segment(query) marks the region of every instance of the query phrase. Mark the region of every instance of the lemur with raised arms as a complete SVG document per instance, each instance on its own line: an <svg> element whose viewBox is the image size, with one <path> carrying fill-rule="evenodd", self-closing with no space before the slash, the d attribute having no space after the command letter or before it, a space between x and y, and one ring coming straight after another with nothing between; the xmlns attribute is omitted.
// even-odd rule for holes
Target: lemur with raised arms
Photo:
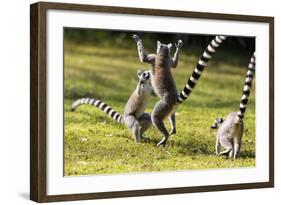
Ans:
<svg viewBox="0 0 281 205"><path fill-rule="evenodd" d="M146 108L149 99L153 93L153 89L151 85L151 76L150 71L138 71L137 73L139 80L136 88L129 98L125 106L123 115L119 113L114 110L108 105L100 100L92 98L85 98L79 99L74 102L71 107L71 111L75 111L80 105L86 104L95 106L100 109L112 118L117 122L123 124L131 130L134 138L136 142L140 142L142 138L145 140L149 139L144 136L144 132L150 127L152 123L150 114L144 112Z"/></svg>
<svg viewBox="0 0 281 205"><path fill-rule="evenodd" d="M138 52L140 61L143 62L148 63L152 65L152 84L154 91L160 99L155 105L152 112L152 121L154 126L162 133L163 137L161 141L156 145L158 146L162 145L165 146L167 139L168 141L169 136L176 133L176 126L175 113L177 105L187 99L192 90L195 86L197 81L200 77L204 69L207 65L208 61L212 56L220 45L226 38L225 36L216 36L211 42L205 50L198 62L197 65L188 81L185 86L183 90L178 94L174 80L171 72L171 68L176 68L178 63L179 54L179 50L182 46L182 41L180 40L175 44L176 50L173 58L170 58L170 50L173 44L163 44L159 41L157 41L157 49L156 54L148 54L145 50L140 37L134 34L133 37L137 44ZM167 116L169 120L171 125L171 130L172 131L168 132L165 126L163 121Z"/></svg>
<svg viewBox="0 0 281 205"><path fill-rule="evenodd" d="M216 136L216 146L215 144L216 151L216 155L226 155L230 158L235 158L239 155L242 143L242 138L244 130L244 118L247 105L250 93L250 89L251 89L255 71L255 52L251 58L245 80L242 97L240 103L240 108L238 112L231 112L224 121L222 118L217 118L211 128L218 129ZM225 151L220 151L221 146L225 148Z"/></svg>

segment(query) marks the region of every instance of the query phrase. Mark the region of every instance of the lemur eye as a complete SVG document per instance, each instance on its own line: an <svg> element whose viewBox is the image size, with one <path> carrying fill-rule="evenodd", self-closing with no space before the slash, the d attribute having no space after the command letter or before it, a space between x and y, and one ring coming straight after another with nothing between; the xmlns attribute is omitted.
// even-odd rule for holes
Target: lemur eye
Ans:
<svg viewBox="0 0 281 205"><path fill-rule="evenodd" d="M150 74L148 73L146 73L146 78L149 79L150 78Z"/></svg>
<svg viewBox="0 0 281 205"><path fill-rule="evenodd" d="M143 73L142 78L145 79L149 79L150 76L148 72L144 72L146 73Z"/></svg>

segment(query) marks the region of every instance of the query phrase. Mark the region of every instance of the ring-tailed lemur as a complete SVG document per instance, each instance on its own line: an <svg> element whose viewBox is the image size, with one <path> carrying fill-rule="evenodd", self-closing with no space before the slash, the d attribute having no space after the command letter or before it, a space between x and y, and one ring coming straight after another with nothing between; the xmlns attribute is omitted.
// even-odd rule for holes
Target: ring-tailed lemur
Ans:
<svg viewBox="0 0 281 205"><path fill-rule="evenodd" d="M177 105L185 100L188 96L194 87L197 81L200 77L209 60L215 52L217 47L224 41L226 37L222 36L217 36L213 39L204 52L197 64L197 65L188 81L183 90L178 94L175 83L173 77L171 73L171 68L176 68L178 63L179 54L179 50L182 46L182 42L180 39L175 45L176 49L173 59L170 58L170 49L172 46L172 44L163 44L159 41L157 41L157 50L156 54L147 54L144 49L141 39L136 35L132 35L137 44L139 57L141 62L145 62L152 65L152 85L156 94L161 98L156 104L152 112L152 121L154 126L162 133L163 137L161 141L156 145L158 146L162 145L164 146L170 135L175 134L176 130L175 113ZM166 128L163 121L167 116L169 120L172 128L169 134Z"/></svg>
<svg viewBox="0 0 281 205"><path fill-rule="evenodd" d="M230 157L236 158L239 154L242 142L242 138L244 129L244 116L246 109L254 75L255 71L255 52L251 58L245 80L243 91L243 93L240 104L240 110L237 112L232 112L227 116L225 120L223 120L220 118L216 119L214 124L210 127L214 129L218 128L216 139L216 155L227 155ZM220 148L221 146L226 149L220 153Z"/></svg>
<svg viewBox="0 0 281 205"><path fill-rule="evenodd" d="M182 91L180 93L177 100L179 104L180 103L181 103L188 98L191 92L195 86L201 75L207 65L209 60L211 59L213 54L215 53L217 48L221 45L226 38L225 36L215 36L209 44L199 59L196 66Z"/></svg>
<svg viewBox="0 0 281 205"><path fill-rule="evenodd" d="M147 106L148 101L150 97L153 93L153 89L151 85L151 76L150 71L138 71L137 76L138 74L139 81L133 93L132 93L125 106L123 115L117 112L104 102L97 99L91 98L83 98L75 101L72 105L71 110L73 111L79 106L85 104L93 105L100 109L108 115L114 120L119 123L125 124L125 126L131 129L134 138L136 142L140 142L142 138L143 139L148 139L143 135L146 130L150 127L152 123L150 114L144 112Z"/></svg>

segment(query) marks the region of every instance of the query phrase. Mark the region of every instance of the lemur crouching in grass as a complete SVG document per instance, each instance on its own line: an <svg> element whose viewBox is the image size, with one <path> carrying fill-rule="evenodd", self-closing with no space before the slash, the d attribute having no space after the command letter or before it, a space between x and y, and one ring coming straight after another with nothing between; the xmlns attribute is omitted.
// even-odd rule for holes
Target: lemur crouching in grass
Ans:
<svg viewBox="0 0 281 205"><path fill-rule="evenodd" d="M93 105L100 109L112 118L117 122L123 124L131 130L134 138L136 142L140 142L142 138L145 140L149 139L144 136L144 132L150 127L152 123L150 114L144 112L146 108L149 99L153 93L153 89L151 85L151 76L150 71L138 71L137 76L138 74L139 81L136 88L128 100L125 106L123 115L119 113L114 110L108 105L100 100L92 98L85 98L79 99L74 102L71 107L71 111L75 111L77 107L84 104Z"/></svg>
<svg viewBox="0 0 281 205"><path fill-rule="evenodd" d="M211 128L215 129L218 128L216 139L216 155L228 155L229 158L235 158L239 155L242 142L242 138L244 130L244 117L252 83L254 77L255 69L255 53L254 53L249 63L243 90L243 93L240 104L240 110L237 112L231 112L224 121L222 118L217 118ZM220 151L221 146L225 148L225 151Z"/></svg>
<svg viewBox="0 0 281 205"><path fill-rule="evenodd" d="M161 141L156 145L158 146L163 145L164 147L167 140L168 140L169 136L176 133L176 125L175 114L176 108L178 104L183 102L189 95L196 84L197 81L200 77L209 60L215 52L217 47L224 41L226 37L222 36L216 36L211 42L208 46L199 60L196 67L193 72L187 83L182 91L178 94L174 80L171 72L171 68L176 68L178 63L179 54L179 50L182 46L182 41L180 40L175 44L176 50L173 58L170 58L170 50L173 44L163 44L159 41L157 41L157 50L156 54L147 54L145 50L141 40L137 35L132 35L137 44L139 57L141 62L145 62L152 65L152 85L155 92L160 99L155 105L152 112L152 121L154 126L162 133L163 137ZM165 126L163 121L167 116L169 120L171 125L171 130L172 131L168 132Z"/></svg>

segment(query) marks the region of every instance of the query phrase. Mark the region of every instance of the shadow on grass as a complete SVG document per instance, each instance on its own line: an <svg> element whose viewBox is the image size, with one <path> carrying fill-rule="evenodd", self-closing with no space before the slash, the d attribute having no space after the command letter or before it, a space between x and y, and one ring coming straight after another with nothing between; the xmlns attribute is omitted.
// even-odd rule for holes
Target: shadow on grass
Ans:
<svg viewBox="0 0 281 205"><path fill-rule="evenodd" d="M185 155L191 155L202 154L207 155L214 154L208 149L208 145L206 144L200 144L196 141L189 141L184 143L176 141L173 140L169 138L164 148L167 149L176 147L178 151L176 151L180 154ZM145 143L152 145L156 147L157 143L162 139L153 139L155 138L151 139L147 142ZM163 146L161 146L157 148L163 148Z"/></svg>
<svg viewBox="0 0 281 205"><path fill-rule="evenodd" d="M242 159L249 158L255 158L255 152L253 151L248 150L245 150L241 151L241 152L239 156L239 158L244 158Z"/></svg>
<svg viewBox="0 0 281 205"><path fill-rule="evenodd" d="M215 152L214 150L210 150L208 145L207 143L205 144L201 142L197 141L189 141L184 143L180 142L177 142L172 140L168 140L165 147L167 149L175 147L177 147L177 153L184 155L194 156L199 154L202 155L211 156L209 155L215 156ZM255 158L255 152L253 151L247 150L243 150L238 157L243 159L248 158ZM145 143L152 145L156 147L157 143L161 140L155 139L149 139L151 140Z"/></svg>

